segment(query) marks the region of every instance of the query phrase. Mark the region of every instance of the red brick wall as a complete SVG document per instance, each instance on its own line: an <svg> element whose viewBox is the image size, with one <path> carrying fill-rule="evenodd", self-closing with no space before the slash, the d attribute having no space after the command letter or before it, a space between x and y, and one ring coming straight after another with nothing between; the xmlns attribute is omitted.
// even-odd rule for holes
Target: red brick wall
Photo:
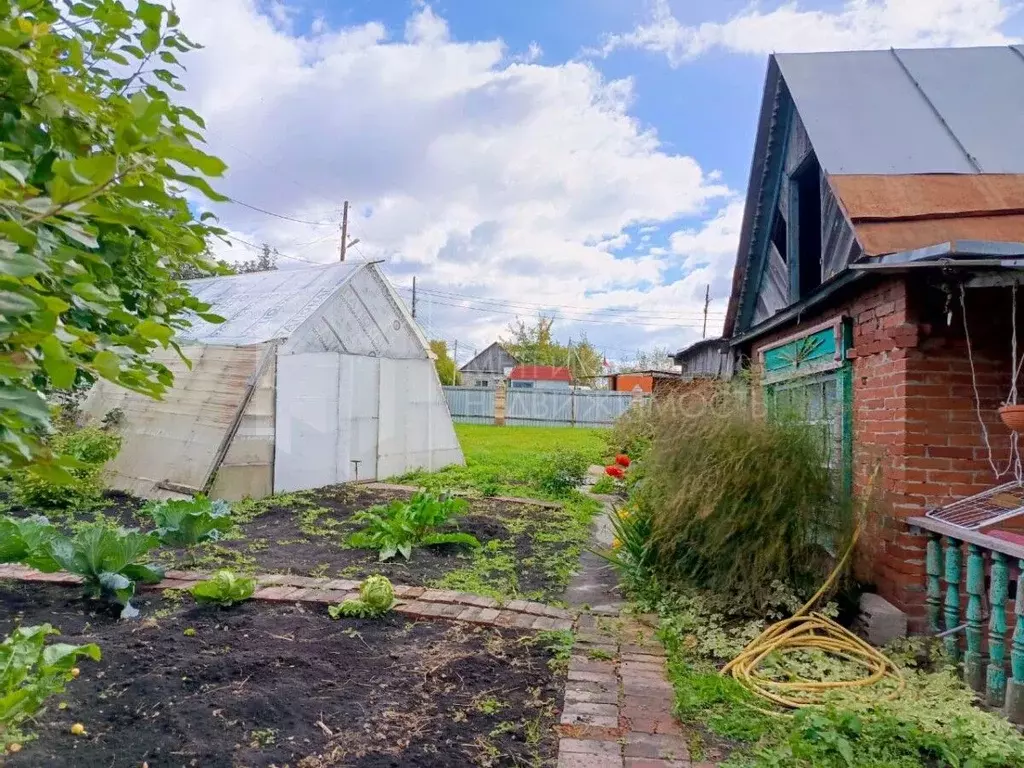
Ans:
<svg viewBox="0 0 1024 768"><path fill-rule="evenodd" d="M903 520L967 495L992 487L995 483L977 414L957 292L948 306L946 294L919 272L878 281L821 313L757 342L751 351L755 361L761 348L800 329L840 315L853 318L853 347L849 355L853 365L854 492L863 494L876 464L881 467L877 503L873 504L859 553L858 576L874 585L880 593L919 620L923 614L925 537L911 536ZM995 411L1007 395L1010 379L1010 310L1008 289L976 289L967 292L967 312L982 412L999 469L1006 467L1009 435ZM952 325L946 326L946 311L953 308Z"/></svg>

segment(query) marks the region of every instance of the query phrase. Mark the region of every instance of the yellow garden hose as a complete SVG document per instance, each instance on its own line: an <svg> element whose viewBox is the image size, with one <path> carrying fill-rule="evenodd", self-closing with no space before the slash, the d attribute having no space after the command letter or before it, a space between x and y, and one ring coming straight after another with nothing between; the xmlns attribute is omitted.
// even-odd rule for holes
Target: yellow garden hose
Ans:
<svg viewBox="0 0 1024 768"><path fill-rule="evenodd" d="M741 653L723 668L722 674L729 674L755 694L784 707L796 708L823 703L827 691L875 685L886 678L896 683L884 698L894 698L903 690L905 683L900 669L882 653L827 616L810 610L829 590L849 562L864 526L864 512L862 508L859 524L846 551L819 591L791 617L772 625L747 645ZM759 672L760 665L771 655L815 650L825 652L863 667L863 676L850 680L819 681L802 679L787 681L777 680ZM879 471L876 466L868 488L873 488ZM870 490L865 496L865 505L871 494Z"/></svg>

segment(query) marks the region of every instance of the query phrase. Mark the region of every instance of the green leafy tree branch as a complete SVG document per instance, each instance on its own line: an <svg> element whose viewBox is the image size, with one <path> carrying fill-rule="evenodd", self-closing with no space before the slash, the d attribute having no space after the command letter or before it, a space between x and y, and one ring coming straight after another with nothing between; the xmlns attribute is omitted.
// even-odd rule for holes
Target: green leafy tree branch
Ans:
<svg viewBox="0 0 1024 768"><path fill-rule="evenodd" d="M182 67L176 55L199 47L178 30L179 20L173 9L142 0L132 8L119 0L0 0L0 466L30 466L34 471L59 476L63 471L45 445L50 426L44 391L66 389L102 378L156 398L174 382L170 370L149 357L157 347L176 347L174 334L188 325L188 312L217 321L176 279L176 275L219 270L208 255L207 238L224 233L193 213L186 201L186 193L223 201L206 180L224 173L224 162L200 149L204 122L195 112L174 102L173 93L184 89L177 79Z"/></svg>

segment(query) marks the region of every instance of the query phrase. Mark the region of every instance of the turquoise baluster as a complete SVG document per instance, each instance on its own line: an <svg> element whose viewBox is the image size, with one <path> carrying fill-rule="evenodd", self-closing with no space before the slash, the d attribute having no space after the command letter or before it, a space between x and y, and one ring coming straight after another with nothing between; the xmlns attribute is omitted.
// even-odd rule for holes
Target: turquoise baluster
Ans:
<svg viewBox="0 0 1024 768"><path fill-rule="evenodd" d="M1018 573L1015 600L1015 628L1012 639L1011 660L1011 678L1007 686L1006 707L1006 715L1014 724L1024 724L1024 559L1019 559L1018 564Z"/></svg>
<svg viewBox="0 0 1024 768"><path fill-rule="evenodd" d="M961 554L958 541L948 537L945 540L945 580L947 584L946 595L944 607L945 629L949 631L957 629L960 625L960 580ZM955 662L959 661L960 655L959 632L950 632L944 639L945 646L950 659Z"/></svg>
<svg viewBox="0 0 1024 768"><path fill-rule="evenodd" d="M942 563L941 538L936 535L931 535L927 543L926 548L927 594L926 602L928 623L932 633L937 634L942 631L942 596L941 577L943 572Z"/></svg>
<svg viewBox="0 0 1024 768"><path fill-rule="evenodd" d="M985 679L985 669L982 652L984 631L983 618L983 607L985 572L984 556L980 547L975 544L968 544L966 587L968 598L966 614L966 652L964 656L964 672L965 682L976 691L984 691Z"/></svg>
<svg viewBox="0 0 1024 768"><path fill-rule="evenodd" d="M989 660L986 679L987 700L990 706L999 707L1004 704L1006 694L1005 639L1007 628L1006 603L1008 599L1009 569L1006 557L1001 553L993 551L989 600L991 613L989 624Z"/></svg>

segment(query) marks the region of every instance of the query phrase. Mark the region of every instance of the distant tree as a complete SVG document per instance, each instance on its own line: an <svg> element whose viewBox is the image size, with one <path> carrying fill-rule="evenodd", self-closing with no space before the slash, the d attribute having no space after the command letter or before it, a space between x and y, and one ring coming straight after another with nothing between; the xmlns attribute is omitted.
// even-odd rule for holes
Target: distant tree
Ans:
<svg viewBox="0 0 1024 768"><path fill-rule="evenodd" d="M671 371L677 368L672 359L672 353L668 347L655 347L648 350L638 350L632 358L614 366L614 372L642 371L646 370Z"/></svg>
<svg viewBox="0 0 1024 768"><path fill-rule="evenodd" d="M442 385L457 385L461 378L456 366L455 362L450 355L448 350L447 343L443 340L434 340L430 342L430 349L436 355L435 366Z"/></svg>
<svg viewBox="0 0 1024 768"><path fill-rule="evenodd" d="M233 265L236 273L240 274L261 272L277 270L277 261L280 255L276 250L272 250L268 244L264 243L261 247L261 252L257 258L239 262Z"/></svg>
<svg viewBox="0 0 1024 768"><path fill-rule="evenodd" d="M528 322L518 318L509 325L507 329L509 336L498 339L503 347L523 364L558 366L568 367L577 381L589 379L601 375L603 364L603 357L584 335L578 340L562 344L554 340L552 328L556 318L539 315L535 322Z"/></svg>

